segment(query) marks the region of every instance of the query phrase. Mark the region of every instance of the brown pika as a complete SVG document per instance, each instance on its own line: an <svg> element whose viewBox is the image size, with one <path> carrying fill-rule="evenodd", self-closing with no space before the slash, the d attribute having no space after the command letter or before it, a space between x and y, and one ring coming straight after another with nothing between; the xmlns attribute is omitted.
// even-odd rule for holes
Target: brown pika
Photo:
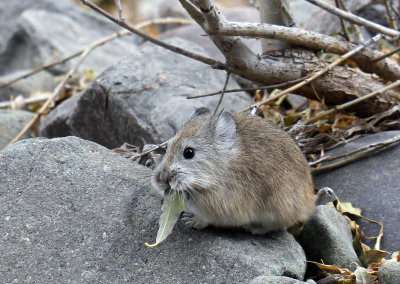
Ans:
<svg viewBox="0 0 400 284"><path fill-rule="evenodd" d="M239 227L256 234L263 234L272 230L284 229L304 220L311 214L315 205L313 182L307 161L297 146L288 134L272 125L262 118L245 114L233 114L223 110L219 116L213 116L207 108L199 108L190 117L179 132L168 143L166 153L153 171L152 184L160 194L177 190L185 200L185 214L183 219L191 228L202 229L209 225L220 227Z"/></svg>

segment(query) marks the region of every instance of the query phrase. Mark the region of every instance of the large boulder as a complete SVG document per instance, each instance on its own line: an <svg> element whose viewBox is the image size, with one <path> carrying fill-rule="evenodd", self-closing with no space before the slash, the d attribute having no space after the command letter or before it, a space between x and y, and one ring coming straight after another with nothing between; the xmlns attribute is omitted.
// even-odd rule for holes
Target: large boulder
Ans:
<svg viewBox="0 0 400 284"><path fill-rule="evenodd" d="M28 282L33 283L179 283L247 283L259 275L288 276L299 279L304 278L305 256L301 247L288 232L277 232L269 236L254 236L245 232L219 229L209 229L198 231L187 228L179 221L170 237L156 248L146 248L143 243L154 241L158 227L161 203L150 188L150 170L118 155L97 144L74 137L54 139L39 138L23 140L0 151L0 230L1 239L0 254L1 280L6 283Z"/></svg>
<svg viewBox="0 0 400 284"><path fill-rule="evenodd" d="M384 224L384 235L381 245L381 249L391 252L399 250L400 246L399 230L400 202L400 142L387 149L367 158L331 171L326 173L320 174L314 177L316 187L332 187L341 201L350 201L355 207L359 207L363 210L362 215ZM348 152L373 143L378 143L394 137L400 135L400 131L388 131L367 136L332 150L325 153L328 156L333 156ZM378 236L380 227L376 224L362 219L358 221L365 235L371 237ZM373 247L375 240L362 240Z"/></svg>
<svg viewBox="0 0 400 284"><path fill-rule="evenodd" d="M206 97L187 101L187 96L217 91L222 89L226 78L225 72L214 70L202 63L172 52L160 47L146 47L113 65L104 72L72 103L65 103L72 111L68 119L59 119L59 113L66 113L56 109L63 108L64 104L59 105L43 122L40 128L40 136L53 137L53 132L62 137L60 132L54 129L71 129L64 136L72 134L98 143L110 148L117 147L126 142L140 146L146 143L157 143L169 139L182 125L185 120L196 108L205 106L215 110L219 96ZM225 108L234 111L238 111L250 105L252 100L244 93L230 93L225 96L220 109ZM204 50L193 44L179 39L175 39L170 42L188 50L204 54ZM238 88L237 84L231 80L227 88ZM54 123L58 120L61 124Z"/></svg>

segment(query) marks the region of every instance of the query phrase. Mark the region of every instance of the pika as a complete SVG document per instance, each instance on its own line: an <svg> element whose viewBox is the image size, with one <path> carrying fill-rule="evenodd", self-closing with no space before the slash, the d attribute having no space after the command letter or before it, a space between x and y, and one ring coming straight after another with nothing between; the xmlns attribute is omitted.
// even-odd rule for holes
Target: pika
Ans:
<svg viewBox="0 0 400 284"><path fill-rule="evenodd" d="M245 114L233 114L225 110L215 116L206 108L199 108L190 116L176 136L169 140L165 154L153 171L152 186L162 195L166 192L177 191L184 198L185 204L184 222L190 227L201 230L209 225L220 227L236 227L244 229L254 234L263 234L274 230L285 229L307 219L315 207L314 187L308 163L300 150L288 134L259 117Z"/></svg>

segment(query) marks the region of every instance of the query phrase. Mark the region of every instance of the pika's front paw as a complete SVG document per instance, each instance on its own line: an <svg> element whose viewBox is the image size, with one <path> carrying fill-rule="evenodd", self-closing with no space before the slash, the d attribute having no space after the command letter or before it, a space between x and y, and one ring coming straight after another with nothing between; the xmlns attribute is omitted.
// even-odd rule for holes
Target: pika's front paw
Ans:
<svg viewBox="0 0 400 284"><path fill-rule="evenodd" d="M187 226L190 228L193 228L199 230L206 228L209 224L198 217L192 213L184 213L183 216L182 220L185 224Z"/></svg>

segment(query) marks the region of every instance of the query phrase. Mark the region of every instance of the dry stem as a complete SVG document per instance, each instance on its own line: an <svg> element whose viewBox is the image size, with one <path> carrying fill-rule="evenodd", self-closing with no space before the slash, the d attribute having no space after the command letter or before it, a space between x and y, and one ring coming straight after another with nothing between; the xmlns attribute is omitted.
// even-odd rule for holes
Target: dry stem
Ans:
<svg viewBox="0 0 400 284"><path fill-rule="evenodd" d="M230 75L232 73L228 72L227 71L226 78L221 94L221 95L218 102L214 112L213 116L215 116L217 112L219 107L222 102L226 89L227 85L229 81Z"/></svg>
<svg viewBox="0 0 400 284"><path fill-rule="evenodd" d="M201 62L211 66L216 69L220 69L227 70L227 66L223 63L204 56L199 54L194 53L173 45L168 44L153 37L141 31L127 22L122 22L90 1L86 0L81 0L82 3L97 12L124 28L141 37L151 42L164 48L179 54L183 55Z"/></svg>
<svg viewBox="0 0 400 284"><path fill-rule="evenodd" d="M312 168L311 171L313 174L331 170L338 167L349 164L354 162L372 155L374 153L391 145L400 141L400 135L398 135L385 141L364 146L350 152L344 154L338 155L338 159L339 158L350 156L349 158L324 166L316 168ZM360 154L352 156L351 155L355 154L361 152ZM335 158L331 158L330 160L332 160ZM325 161L329 160L329 159L325 159Z"/></svg>
<svg viewBox="0 0 400 284"><path fill-rule="evenodd" d="M346 20L355 24L361 25L378 33L384 34L393 37L398 37L400 36L400 32L390 28L387 28L383 26L367 20L350 13L344 11L326 3L322 1L318 0L305 0L325 10Z"/></svg>
<svg viewBox="0 0 400 284"><path fill-rule="evenodd" d="M302 81L308 77L304 77L296 80L289 81L284 83L276 84L272 85L262 86L254 88L242 88L226 90L224 94L229 93L245 91L252 91L268 89L274 89L284 87L288 85L294 84L298 82ZM216 91L218 92L214 92L205 94L190 96L187 97L187 99L192 99L204 97L217 95L222 93L222 91Z"/></svg>

